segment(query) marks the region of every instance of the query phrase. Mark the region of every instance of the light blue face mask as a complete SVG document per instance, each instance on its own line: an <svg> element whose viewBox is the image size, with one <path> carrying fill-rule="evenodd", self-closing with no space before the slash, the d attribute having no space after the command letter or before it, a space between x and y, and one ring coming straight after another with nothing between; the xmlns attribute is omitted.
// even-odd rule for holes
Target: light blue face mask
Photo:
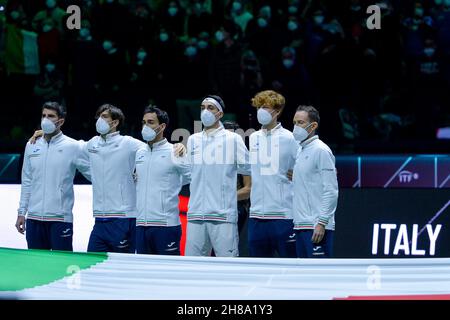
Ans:
<svg viewBox="0 0 450 320"><path fill-rule="evenodd" d="M56 1L54 0L47 0L46 2L46 6L50 9L54 8L56 5Z"/></svg>
<svg viewBox="0 0 450 320"><path fill-rule="evenodd" d="M168 10L169 15L173 17L174 16L177 14L178 10L178 8L174 7L170 7Z"/></svg>
<svg viewBox="0 0 450 320"><path fill-rule="evenodd" d="M14 10L15 11L12 11L10 15L12 16L10 17L14 20L16 20L20 17L20 13L19 12Z"/></svg>
<svg viewBox="0 0 450 320"><path fill-rule="evenodd" d="M293 134L296 141L302 142L307 139L310 134L307 130L312 124L311 122L309 125L304 128L300 127L301 126L294 125Z"/></svg>
<svg viewBox="0 0 450 320"><path fill-rule="evenodd" d="M200 49L204 49L208 47L208 42L204 40L202 40L198 42L198 46Z"/></svg>
<svg viewBox="0 0 450 320"><path fill-rule="evenodd" d="M289 6L288 11L290 14L295 14L299 11L298 10L296 6Z"/></svg>
<svg viewBox="0 0 450 320"><path fill-rule="evenodd" d="M144 125L142 130L141 132L142 136L145 141L149 142L153 141L160 132L159 130L157 131L153 129L146 125ZM158 129L157 127L156 129Z"/></svg>
<svg viewBox="0 0 450 320"><path fill-rule="evenodd" d="M292 68L294 64L294 60L292 59L283 59L283 65L288 69Z"/></svg>
<svg viewBox="0 0 450 320"><path fill-rule="evenodd" d="M258 21L258 26L262 28L263 28L267 27L268 23L266 19L262 18L258 18L257 23Z"/></svg>
<svg viewBox="0 0 450 320"><path fill-rule="evenodd" d="M55 64L51 63L47 63L49 64L46 64L45 69L46 67L47 72L52 73L56 68Z"/></svg>
<svg viewBox="0 0 450 320"><path fill-rule="evenodd" d="M137 59L141 61L145 59L147 56L147 52L142 50L141 50L139 51L138 51L137 55Z"/></svg>
<svg viewBox="0 0 450 320"><path fill-rule="evenodd" d="M219 32L218 30L215 34L216 39L218 42L222 42L224 40L224 36L223 32L219 30Z"/></svg>
<svg viewBox="0 0 450 320"><path fill-rule="evenodd" d="M232 10L236 12L241 10L242 6L242 4L238 1L234 1L232 5Z"/></svg>
<svg viewBox="0 0 450 320"><path fill-rule="evenodd" d="M201 120L204 126L207 127L211 127L216 122L216 118L217 114L215 114L210 111L205 109L201 113Z"/></svg>
<svg viewBox="0 0 450 320"><path fill-rule="evenodd" d="M192 46L188 46L185 50L185 55L189 57L192 57L196 55L197 53L197 48L191 45Z"/></svg>
<svg viewBox="0 0 450 320"><path fill-rule="evenodd" d="M42 27L44 28L42 29L44 33L50 32L53 28L51 25L46 24Z"/></svg>
<svg viewBox="0 0 450 320"><path fill-rule="evenodd" d="M290 31L294 31L298 29L298 25L294 20L293 22L292 20L288 22L288 28Z"/></svg>
<svg viewBox="0 0 450 320"><path fill-rule="evenodd" d="M105 51L110 51L113 47L113 45L111 41L106 40L106 41L103 42L103 47Z"/></svg>
<svg viewBox="0 0 450 320"><path fill-rule="evenodd" d="M165 42L169 39L169 35L167 33L163 32L161 32L159 37L161 42Z"/></svg>
<svg viewBox="0 0 450 320"><path fill-rule="evenodd" d="M88 38L89 38L90 34L90 30L87 28L81 28L79 33L81 37L85 39Z"/></svg>
<svg viewBox="0 0 450 320"><path fill-rule="evenodd" d="M314 21L316 24L321 25L324 21L324 16L322 15L316 15L318 16L314 16Z"/></svg>

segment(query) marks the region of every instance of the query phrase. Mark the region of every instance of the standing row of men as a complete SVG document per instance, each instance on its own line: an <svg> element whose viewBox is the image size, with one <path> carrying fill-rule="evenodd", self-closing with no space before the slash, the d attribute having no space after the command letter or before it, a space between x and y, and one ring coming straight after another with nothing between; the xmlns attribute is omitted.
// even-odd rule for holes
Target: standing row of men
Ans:
<svg viewBox="0 0 450 320"><path fill-rule="evenodd" d="M152 105L144 110L142 136L146 143L128 136L122 136L118 130L125 120L121 109L110 105L102 105L98 110L96 127L99 134L87 142L74 140L63 135L60 129L65 120L65 109L57 103L45 103L42 109L42 138L26 145L22 175L22 191L16 227L22 234L25 230L29 249L72 250L72 234L73 180L76 169L92 182L95 224L89 240L88 252L119 252L180 255L181 230L178 207L178 195L183 185L190 184L190 194L185 255L209 256L213 249L216 256L238 256L238 200L242 200L236 187L238 174L251 178L250 207L248 226L249 256L261 257L332 257L334 214L337 206L338 190L334 155L316 134L320 121L318 110L310 106L300 106L294 116L294 132L283 128L277 121L285 105L284 96L268 89L257 94L252 100L261 129L250 135L249 151L240 135L225 129L221 121L226 106L220 97L212 95L205 98L201 104L201 120L205 129L188 137L186 152L182 144L173 145L164 138L164 132L170 122L166 112Z"/></svg>

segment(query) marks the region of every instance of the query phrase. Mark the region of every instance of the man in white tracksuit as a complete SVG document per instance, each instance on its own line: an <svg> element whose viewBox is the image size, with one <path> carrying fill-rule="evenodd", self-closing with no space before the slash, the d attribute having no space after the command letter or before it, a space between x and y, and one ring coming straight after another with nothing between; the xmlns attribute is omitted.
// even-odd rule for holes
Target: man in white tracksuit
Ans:
<svg viewBox="0 0 450 320"><path fill-rule="evenodd" d="M42 108L42 115L41 126L45 137L34 144L27 143L25 150L22 172L21 191L20 203L16 225L17 230L22 234L26 231L27 244L29 249L73 250L72 244L73 234L73 212L74 198L73 181L77 168L90 181L89 160L83 155L82 144L75 140L66 136L60 131L65 120L66 112L64 107L55 102L46 102Z"/></svg>
<svg viewBox="0 0 450 320"><path fill-rule="evenodd" d="M191 166L191 173L190 196L188 214L187 236L185 254L189 256L209 256L213 248L216 256L238 256L237 197L237 174L250 175L250 168L248 162L248 151L242 138L237 134L224 129L220 121L225 107L223 100L217 96L206 96L201 105L201 119L204 126L204 130L189 137L187 144L188 156Z"/></svg>
<svg viewBox="0 0 450 320"><path fill-rule="evenodd" d="M338 189L337 174L335 166L335 158L329 147L318 138L316 132L320 122L319 112L312 106L299 106L294 117L294 138L301 143L301 148L298 152L293 174L294 194L293 210L294 218L294 226L297 236L297 257L302 258L333 257L333 235L335 228L335 215L338 199Z"/></svg>
<svg viewBox="0 0 450 320"><path fill-rule="evenodd" d="M136 205L136 189L134 179L135 158L137 150L145 146L143 142L132 137L121 135L118 130L123 124L125 118L121 109L109 104L103 104L97 111L96 115L97 119L96 128L99 135L92 138L85 145L84 150L89 157L91 168L93 191L93 214L95 218L95 223L88 244L88 252L112 252L135 253L136 221L137 210Z"/></svg>
<svg viewBox="0 0 450 320"><path fill-rule="evenodd" d="M253 257L273 257L276 251L280 257L292 258L296 257L295 245L296 241L296 236L293 228L292 205L293 190L292 183L287 176L287 172L293 169L297 152L299 145L294 138L292 132L283 128L278 121L285 104L285 98L277 92L271 90L267 90L258 93L252 100L252 105L258 109L257 114L258 121L263 127L251 135L249 144L252 182L250 215L248 225L248 235L249 255Z"/></svg>
<svg viewBox="0 0 450 320"><path fill-rule="evenodd" d="M136 233L136 248L138 254L180 255L180 243L182 232L179 214L179 201L178 196L183 184L190 183L190 166L185 157L174 157L174 146L165 139L163 134L169 123L169 118L166 112L154 106L149 106L144 110L142 135L147 144L137 151L135 159L136 173L137 207L138 211Z"/></svg>
<svg viewBox="0 0 450 320"><path fill-rule="evenodd" d="M87 252L110 252L135 253L136 221L137 210L136 205L136 189L134 179L135 158L137 150L146 145L143 142L132 137L120 135L119 128L123 125L125 118L121 109L109 104L104 104L97 109L96 116L96 129L99 135L94 137L87 142L83 142L83 154L89 159L93 193L93 213L95 220L94 228L91 233L88 245ZM36 132L34 138L40 136L40 132ZM180 152L184 151L184 147L177 150Z"/></svg>

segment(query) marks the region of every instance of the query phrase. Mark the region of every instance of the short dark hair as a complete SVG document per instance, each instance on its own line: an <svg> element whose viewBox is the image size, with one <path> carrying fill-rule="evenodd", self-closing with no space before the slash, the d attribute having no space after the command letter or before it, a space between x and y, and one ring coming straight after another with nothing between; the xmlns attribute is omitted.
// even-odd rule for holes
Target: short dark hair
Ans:
<svg viewBox="0 0 450 320"><path fill-rule="evenodd" d="M320 126L320 118L319 111L315 108L312 106L301 105L297 108L296 112L303 111L307 113L308 113L308 117L311 122L317 122Z"/></svg>
<svg viewBox="0 0 450 320"><path fill-rule="evenodd" d="M216 95L208 95L203 99L210 98L211 98L215 100L219 103L222 108L222 110L225 110L225 104L223 100L220 96Z"/></svg>
<svg viewBox="0 0 450 320"><path fill-rule="evenodd" d="M110 104L102 104L97 110L96 114L96 118L97 120L104 111L108 111L111 116L112 120L119 120L119 123L117 127L118 129L123 125L125 121L125 117L121 109L117 107Z"/></svg>
<svg viewBox="0 0 450 320"><path fill-rule="evenodd" d="M169 117L167 112L157 107L158 106L148 105L144 110L143 115L144 115L148 113L155 113L159 122L159 124L166 124L166 128L169 124Z"/></svg>
<svg viewBox="0 0 450 320"><path fill-rule="evenodd" d="M42 107L42 111L44 109L49 109L55 111L56 111L57 114L59 118L61 118L65 119L67 114L66 109L65 107L57 102L45 102Z"/></svg>

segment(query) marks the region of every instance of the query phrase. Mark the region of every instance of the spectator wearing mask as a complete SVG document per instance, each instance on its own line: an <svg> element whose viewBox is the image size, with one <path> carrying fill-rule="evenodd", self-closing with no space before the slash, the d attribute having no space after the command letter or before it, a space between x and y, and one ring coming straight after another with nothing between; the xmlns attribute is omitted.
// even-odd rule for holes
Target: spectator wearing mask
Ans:
<svg viewBox="0 0 450 320"><path fill-rule="evenodd" d="M42 29L45 25L43 20L51 19L52 21L51 26L57 29L62 36L66 30L65 21L66 11L59 6L57 0L45 0L45 8L37 13L34 17L32 21L32 26L35 31L39 33L42 31L47 32ZM48 32L49 31L49 27L47 27Z"/></svg>
<svg viewBox="0 0 450 320"><path fill-rule="evenodd" d="M100 49L98 69L98 82L97 86L103 101L107 99L117 99L119 90L122 86L126 78L126 64L125 55L122 49L118 47L116 43L112 40L107 38L102 41L102 51Z"/></svg>
<svg viewBox="0 0 450 320"><path fill-rule="evenodd" d="M161 13L160 18L159 24L167 31L179 37L185 34L185 30L184 29L186 12L180 5L179 1L170 1L167 7L165 7L164 12Z"/></svg>
<svg viewBox="0 0 450 320"><path fill-rule="evenodd" d="M250 102L255 93L261 91L263 86L263 77L260 66L259 59L252 50L246 50L242 56L241 63L240 86L241 87L240 94L241 98L239 104L240 110L237 114L238 122L242 124L244 128L253 128L257 126L256 121L256 112L249 102Z"/></svg>
<svg viewBox="0 0 450 320"><path fill-rule="evenodd" d="M206 9L205 2L200 0L194 0L191 4L191 11L187 18L187 32L188 36L193 37L197 36L201 31L206 30L211 30L213 26L212 16Z"/></svg>
<svg viewBox="0 0 450 320"><path fill-rule="evenodd" d="M55 60L48 59L45 63L40 75L37 79L34 89L34 93L36 97L38 104L43 105L47 101L63 101L63 96L64 78L62 73L57 67Z"/></svg>
<svg viewBox="0 0 450 320"><path fill-rule="evenodd" d="M273 89L281 93L285 96L287 101L292 101L296 103L311 101L311 85L309 76L305 66L302 61L303 57L298 56L296 50L292 47L286 47L281 50L280 58L277 61L275 71L271 76ZM293 110L289 110L290 105L287 105L285 113L287 117L295 111ZM288 119L281 116L280 121L287 123Z"/></svg>
<svg viewBox="0 0 450 320"><path fill-rule="evenodd" d="M298 18L294 15L289 15L286 20L284 26L285 24L285 28L283 34L284 39L283 40L283 45L286 46L291 46L295 48L299 48L303 45L304 41L304 37L303 30L302 26Z"/></svg>
<svg viewBox="0 0 450 320"><path fill-rule="evenodd" d="M128 35L129 47L136 51L141 45L146 47L150 46L153 35L154 29L154 25L153 18L151 14L151 10L149 6L145 3L139 3L132 8L132 13L130 16L130 21L131 25L130 30L134 31Z"/></svg>
<svg viewBox="0 0 450 320"><path fill-rule="evenodd" d="M423 111L423 106L426 105L430 116L423 120L423 127L421 126L420 132L416 132L417 136L423 137L423 133L429 138L433 138L435 135L435 131L440 120L444 114L444 103L442 99L443 95L443 91L445 87L442 75L440 61L441 61L440 54L434 40L428 38L424 43L424 48L422 53L416 64L415 71L417 75L417 80L416 84L411 92L415 96L414 100L415 110L415 118L419 119Z"/></svg>
<svg viewBox="0 0 450 320"><path fill-rule="evenodd" d="M75 40L70 43L68 60L71 66L72 76L72 85L67 89L71 89L70 95L74 100L75 108L80 111L72 115L75 123L82 123L83 127L78 128L81 130L89 130L90 127L83 115L91 113L101 102L97 100L98 96L95 86L98 82L98 71L99 57L103 49L98 41L91 35L91 23L87 20L81 20L81 29L79 30Z"/></svg>
<svg viewBox="0 0 450 320"><path fill-rule="evenodd" d="M154 57L153 50L147 47L142 46L135 50L131 51L129 71L129 80L125 84L127 87L127 99L132 106L138 106L147 105L152 97L153 99L155 92L155 87L156 71L154 66L157 64ZM130 117L134 118L138 117L140 113L137 107L129 110Z"/></svg>
<svg viewBox="0 0 450 320"><path fill-rule="evenodd" d="M179 74L177 87L179 88L179 93L178 98L187 99L200 99L204 96L206 91L207 91L208 85L207 77L208 67L200 58L197 38L189 38L186 42L179 61L178 70Z"/></svg>
<svg viewBox="0 0 450 320"><path fill-rule="evenodd" d="M245 34L249 21L253 19L253 14L252 14L250 9L249 8L249 4L244 0L236 0L230 2L228 7L227 10L229 13L230 18L235 22L235 24L239 26L243 34L244 32Z"/></svg>
<svg viewBox="0 0 450 320"><path fill-rule="evenodd" d="M64 59L61 50L61 33L57 28L55 22L52 18L46 18L40 21L40 23L38 35L39 56L41 63L47 60L51 57L59 57L60 61Z"/></svg>
<svg viewBox="0 0 450 320"><path fill-rule="evenodd" d="M236 94L240 88L240 68L242 49L239 39L240 31L238 27L231 21L226 21L224 25L215 35L217 43L213 50L212 59L210 65L210 82L213 87L212 92L220 92L223 98L227 100L228 109L230 113L235 113L239 110L238 107L239 100Z"/></svg>
<svg viewBox="0 0 450 320"><path fill-rule="evenodd" d="M283 46L282 41L281 31L273 22L271 7L266 5L259 9L257 17L249 22L246 31L246 37L250 47L260 59L263 75L269 72L271 63Z"/></svg>
<svg viewBox="0 0 450 320"><path fill-rule="evenodd" d="M130 35L136 31L131 29L130 13L127 7L119 2L119 0L108 0L94 8L92 23L92 33L95 38L100 39L109 39L121 47L125 46L129 42Z"/></svg>
<svg viewBox="0 0 450 320"><path fill-rule="evenodd" d="M450 0L436 0L435 2L437 9L435 10L434 19L436 22L436 30L437 34L436 42L440 50L441 54L441 68L443 77L447 87L450 87ZM447 102L450 103L450 98Z"/></svg>
<svg viewBox="0 0 450 320"><path fill-rule="evenodd" d="M175 108L175 98L173 92L173 84L176 80L179 74L177 69L180 52L182 52L182 48L175 34L168 29L161 27L156 32L154 41L152 46L154 61L158 61L154 65L156 75L155 82L155 97L156 103L164 103L169 110Z"/></svg>

